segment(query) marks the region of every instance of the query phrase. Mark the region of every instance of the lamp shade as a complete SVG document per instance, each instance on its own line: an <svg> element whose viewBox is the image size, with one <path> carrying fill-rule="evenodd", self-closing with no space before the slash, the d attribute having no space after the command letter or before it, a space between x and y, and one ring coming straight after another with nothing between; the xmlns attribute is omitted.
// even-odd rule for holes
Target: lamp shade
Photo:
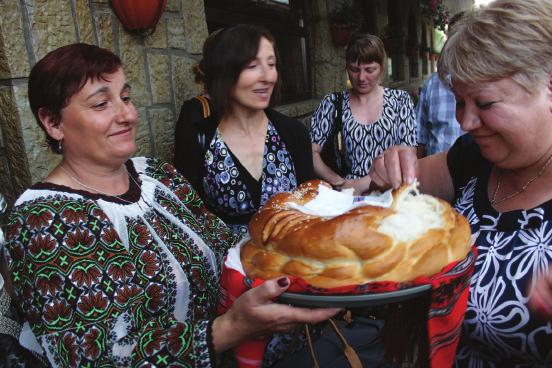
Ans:
<svg viewBox="0 0 552 368"><path fill-rule="evenodd" d="M131 31L139 31L143 30L154 29L162 14L166 4L167 0L111 0L111 5L114 11L126 30Z"/></svg>

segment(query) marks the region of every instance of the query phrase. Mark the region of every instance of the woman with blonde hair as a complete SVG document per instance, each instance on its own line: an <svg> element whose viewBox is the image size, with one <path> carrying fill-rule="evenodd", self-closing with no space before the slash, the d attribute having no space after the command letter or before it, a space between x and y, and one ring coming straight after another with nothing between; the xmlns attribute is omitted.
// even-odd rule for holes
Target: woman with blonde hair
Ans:
<svg viewBox="0 0 552 368"><path fill-rule="evenodd" d="M459 138L449 151L416 161L415 150L399 147L392 147L376 160L369 175L377 185L398 187L402 182L411 182L417 175L422 191L436 195L454 204L455 208L469 219L478 253L456 362L458 367L528 367L552 365L552 344L550 322L545 321L539 312L552 309L549 289L551 282L542 277L552 262L552 85L552 0L499 0L468 14L455 25L443 49L438 68L442 80L451 86L457 101L457 120L468 135ZM535 294L539 296L536 303L531 300Z"/></svg>

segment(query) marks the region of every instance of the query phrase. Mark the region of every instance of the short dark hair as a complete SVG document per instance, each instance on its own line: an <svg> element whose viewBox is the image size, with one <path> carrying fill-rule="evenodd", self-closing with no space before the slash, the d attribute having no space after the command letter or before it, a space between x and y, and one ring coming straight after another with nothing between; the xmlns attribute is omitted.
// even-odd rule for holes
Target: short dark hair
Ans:
<svg viewBox="0 0 552 368"><path fill-rule="evenodd" d="M259 49L260 39L265 38L272 43L276 57L276 71L280 70L280 62L274 36L265 28L257 25L244 24L241 24L225 29L218 35L208 54L204 60L205 72L205 87L213 103L214 108L221 117L230 111L232 102L229 97L244 67L256 57ZM278 78L275 84L270 103L271 106L276 102L279 96L280 75L278 73Z"/></svg>
<svg viewBox="0 0 552 368"><path fill-rule="evenodd" d="M31 70L28 82L28 96L31 109L39 126L45 131L47 142L55 153L60 153L57 141L48 135L39 117L39 109L44 108L53 120L54 126L61 122L61 111L69 102L71 97L80 91L89 80L96 80L103 79L103 75L116 72L122 65L120 58L109 50L83 43L75 43L64 46L52 51L42 58Z"/></svg>
<svg viewBox="0 0 552 368"><path fill-rule="evenodd" d="M347 64L356 62L363 63L367 63L376 62L382 66L382 71L385 66L385 61L386 55L384 45L381 39L375 35L364 33L360 33L353 36L346 49L345 59Z"/></svg>

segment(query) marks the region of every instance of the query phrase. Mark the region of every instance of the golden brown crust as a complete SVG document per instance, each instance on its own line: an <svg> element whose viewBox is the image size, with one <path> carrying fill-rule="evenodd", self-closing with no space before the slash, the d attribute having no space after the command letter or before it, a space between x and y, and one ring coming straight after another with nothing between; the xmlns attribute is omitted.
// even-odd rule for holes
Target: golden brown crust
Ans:
<svg viewBox="0 0 552 368"><path fill-rule="evenodd" d="M277 193L253 217L249 225L251 239L242 248L241 257L245 272L250 277L267 279L283 275L300 276L313 286L327 288L378 281L408 281L420 276L429 276L438 272L447 264L464 258L470 250L470 230L466 219L460 215L445 202L426 195L419 198L422 207L404 207L403 198L413 198L407 191L411 191L413 187L403 188L393 193L394 201L391 208L369 206L359 207L339 216L328 218L306 214L290 208L287 201L303 205L317 196L319 184L328 184L317 180L302 184L294 193ZM438 218L438 225L425 226L423 221L417 226L423 226L421 232L411 239L402 234L395 234L392 226L388 230L383 224L387 221L403 221L399 216L407 216L411 208L421 208L426 212L435 212L429 219Z"/></svg>

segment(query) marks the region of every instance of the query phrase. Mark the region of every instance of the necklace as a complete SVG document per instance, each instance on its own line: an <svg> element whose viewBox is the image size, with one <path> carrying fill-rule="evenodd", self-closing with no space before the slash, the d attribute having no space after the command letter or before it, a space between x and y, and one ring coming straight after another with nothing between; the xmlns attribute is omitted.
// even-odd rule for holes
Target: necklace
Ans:
<svg viewBox="0 0 552 368"><path fill-rule="evenodd" d="M112 195L85 184L75 176L66 168L61 164L59 164L59 166L69 178L82 187L88 190L89 191L95 192L102 195L116 198L121 201L128 204L132 204L135 202L127 200L118 195ZM141 188L140 187L139 183L135 180L133 176L127 173L129 175L128 176L137 187L137 188Z"/></svg>
<svg viewBox="0 0 552 368"><path fill-rule="evenodd" d="M528 180L520 189L509 194L502 198L498 199L496 198L501 185L502 177L502 173L500 170L498 174L496 187L493 193L492 198L489 203L494 206L495 205L501 203L514 197L526 191L529 186L537 179L542 176L548 167L552 162L552 154L542 166L537 174Z"/></svg>

